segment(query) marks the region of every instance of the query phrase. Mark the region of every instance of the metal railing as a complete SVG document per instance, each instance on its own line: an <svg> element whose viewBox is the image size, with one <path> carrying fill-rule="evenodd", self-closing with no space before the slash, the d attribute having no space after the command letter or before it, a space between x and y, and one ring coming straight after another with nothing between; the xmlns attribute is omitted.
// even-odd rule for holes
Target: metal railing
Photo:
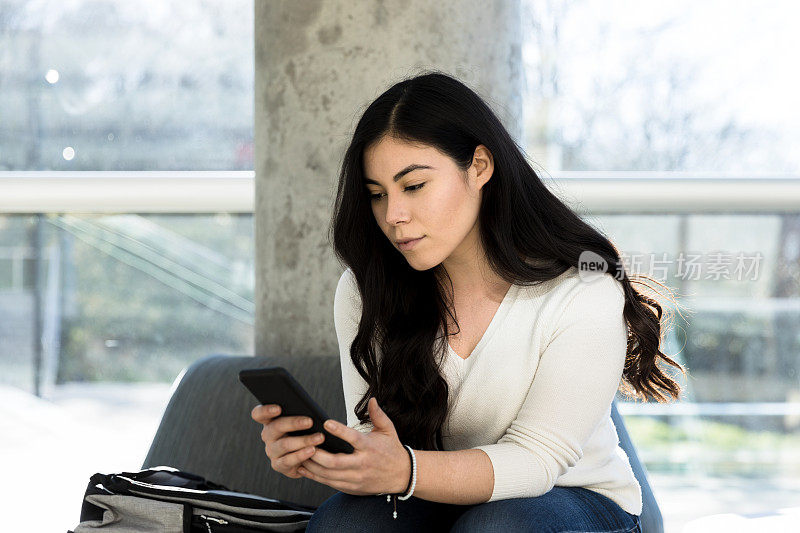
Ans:
<svg viewBox="0 0 800 533"><path fill-rule="evenodd" d="M253 171L196 171L164 172L160 171L120 172L91 171L79 172L44 171L0 172L0 213L253 213L255 195Z"/></svg>
<svg viewBox="0 0 800 533"><path fill-rule="evenodd" d="M255 171L107 171L68 172L64 171L0 171L0 213L170 213L253 212L255 192ZM564 201L577 208L593 212L636 214L642 213L793 212L800 210L800 175L741 175L681 172L616 172L586 171L540 174L542 178Z"/></svg>
<svg viewBox="0 0 800 533"><path fill-rule="evenodd" d="M800 416L800 402L698 402L656 403L638 403L617 401L617 407L621 415L654 416Z"/></svg>

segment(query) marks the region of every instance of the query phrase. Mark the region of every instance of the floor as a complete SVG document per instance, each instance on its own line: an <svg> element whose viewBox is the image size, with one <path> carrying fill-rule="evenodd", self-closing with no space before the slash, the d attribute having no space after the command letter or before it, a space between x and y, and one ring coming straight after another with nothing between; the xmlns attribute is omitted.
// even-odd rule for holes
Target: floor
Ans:
<svg viewBox="0 0 800 533"><path fill-rule="evenodd" d="M40 513L40 532L65 532L78 524L82 497L90 476L96 472L109 473L139 470L171 392L169 385L159 384L71 384L58 386L47 402L15 388L0 385L0 467L4 473L4 482L0 484L0 500L17 512L4 515L3 531L37 531L30 528L29 517ZM800 479L751 480L707 478L649 473L649 479L664 517L666 533L682 533L752 531L789 531L789 524L800 524ZM41 492L44 483L59 485L59 496L47 501L47 513L41 515L42 499L29 496Z"/></svg>

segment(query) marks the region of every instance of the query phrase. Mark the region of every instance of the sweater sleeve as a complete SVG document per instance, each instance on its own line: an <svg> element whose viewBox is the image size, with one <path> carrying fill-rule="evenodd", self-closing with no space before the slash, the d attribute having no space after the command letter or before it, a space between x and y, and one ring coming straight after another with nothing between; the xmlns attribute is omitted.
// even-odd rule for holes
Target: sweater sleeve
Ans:
<svg viewBox="0 0 800 533"><path fill-rule="evenodd" d="M622 312L625 302L622 286L614 277L607 273L598 278L581 282L566 297L567 301L553 327L549 342L541 354L537 369L519 413L497 443L473 447L482 450L490 457L494 472L494 488L489 501L521 497L534 497L547 493L559 478L583 456L583 448L599 424L604 421L620 384L627 351L627 327Z"/></svg>
<svg viewBox="0 0 800 533"><path fill-rule="evenodd" d="M335 293L334 302L334 321L340 356L343 390L347 420L347 426L368 434L372 428L372 424L368 422L362 424L356 416L354 410L357 403L367 391L368 385L355 368L350 356L350 349L358 330L361 314L361 302L360 295L353 272L348 268L340 277Z"/></svg>

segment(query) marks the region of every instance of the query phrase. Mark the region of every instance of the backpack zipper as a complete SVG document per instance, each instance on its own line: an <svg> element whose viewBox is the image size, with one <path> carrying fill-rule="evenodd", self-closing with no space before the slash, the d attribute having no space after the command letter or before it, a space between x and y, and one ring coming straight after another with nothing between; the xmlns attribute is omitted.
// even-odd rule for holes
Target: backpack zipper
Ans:
<svg viewBox="0 0 800 533"><path fill-rule="evenodd" d="M205 527L206 525L207 531L209 533L213 533L210 525L207 521L212 521L221 524L228 524L228 521L219 518L208 516L201 514L198 516L202 519L206 520Z"/></svg>

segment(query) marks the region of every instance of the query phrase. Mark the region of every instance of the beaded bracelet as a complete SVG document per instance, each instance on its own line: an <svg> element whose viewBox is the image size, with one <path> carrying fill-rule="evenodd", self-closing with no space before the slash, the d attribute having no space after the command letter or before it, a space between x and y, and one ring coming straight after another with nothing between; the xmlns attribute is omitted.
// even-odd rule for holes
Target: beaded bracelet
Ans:
<svg viewBox="0 0 800 533"><path fill-rule="evenodd" d="M406 500L411 497L414 491L416 483L416 475L417 471L416 458L414 453L410 446L404 445L410 457L412 466L410 478L405 494L401 496L394 494L387 495L387 502L391 501L392 495L395 498L394 503L393 519L397 519L396 503L397 499Z"/></svg>

